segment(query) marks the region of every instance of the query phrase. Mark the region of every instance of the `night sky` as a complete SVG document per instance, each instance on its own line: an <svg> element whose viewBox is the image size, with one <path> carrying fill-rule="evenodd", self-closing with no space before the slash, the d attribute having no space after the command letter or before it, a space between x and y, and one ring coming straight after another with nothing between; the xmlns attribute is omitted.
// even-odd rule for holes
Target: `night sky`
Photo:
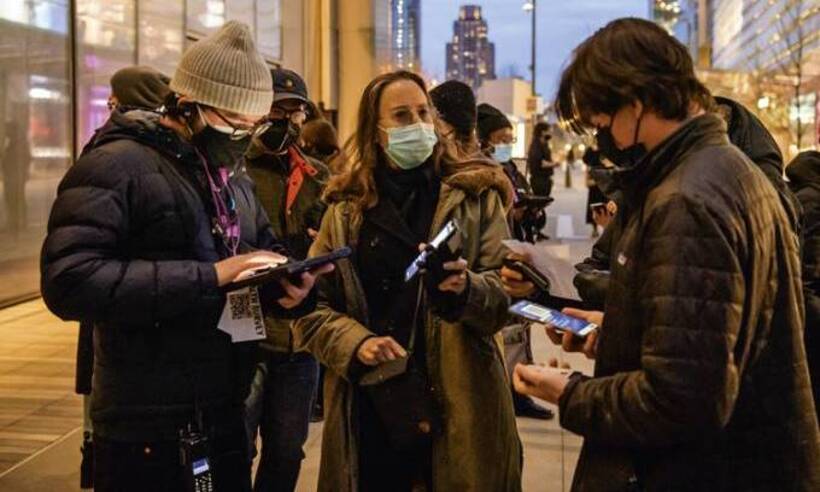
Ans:
<svg viewBox="0 0 820 492"><path fill-rule="evenodd" d="M468 4L481 5L483 17L488 21L488 37L496 46L496 76L501 77L519 75L529 80L530 45L531 39L531 14L522 10L523 0L422 0L421 9L422 65L424 72L441 82L445 75L445 45L452 37L452 23L457 19L459 6ZM537 27L538 44L537 53L537 91L548 100L552 99L561 69L576 45L612 19L628 16L647 17L649 0L538 0Z"/></svg>

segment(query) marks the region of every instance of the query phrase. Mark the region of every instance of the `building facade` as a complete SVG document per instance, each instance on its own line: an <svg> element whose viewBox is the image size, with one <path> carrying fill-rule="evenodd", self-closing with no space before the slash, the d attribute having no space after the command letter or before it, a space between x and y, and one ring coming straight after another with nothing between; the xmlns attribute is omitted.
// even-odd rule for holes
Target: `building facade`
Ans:
<svg viewBox="0 0 820 492"><path fill-rule="evenodd" d="M375 46L376 60L380 71L384 72L397 69L403 69L420 72L420 40L421 0L378 0L373 3L375 32Z"/></svg>
<svg viewBox="0 0 820 492"><path fill-rule="evenodd" d="M446 45L446 69L447 79L459 80L471 85L474 90L478 89L484 80L495 79L495 46L488 38L488 28L487 21L482 18L481 6L466 5L459 8L459 17L453 24L453 34L452 41Z"/></svg>

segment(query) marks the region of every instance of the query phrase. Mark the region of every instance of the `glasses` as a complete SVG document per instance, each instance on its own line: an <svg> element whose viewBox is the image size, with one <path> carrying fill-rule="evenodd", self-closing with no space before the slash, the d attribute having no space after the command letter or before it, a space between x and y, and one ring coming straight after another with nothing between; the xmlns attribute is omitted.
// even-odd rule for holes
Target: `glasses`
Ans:
<svg viewBox="0 0 820 492"><path fill-rule="evenodd" d="M217 109L210 107L206 107L226 124L224 125L217 125L209 122L202 113L202 109L198 106L197 106L200 116L206 124L218 132L229 135L231 140L241 140L258 132L258 127L263 126L264 120L253 124L236 124L232 122Z"/></svg>
<svg viewBox="0 0 820 492"><path fill-rule="evenodd" d="M302 122L299 120L304 120L307 116L307 105L302 103L298 104L298 105L290 107L273 106L269 114L269 119L289 119L295 122Z"/></svg>

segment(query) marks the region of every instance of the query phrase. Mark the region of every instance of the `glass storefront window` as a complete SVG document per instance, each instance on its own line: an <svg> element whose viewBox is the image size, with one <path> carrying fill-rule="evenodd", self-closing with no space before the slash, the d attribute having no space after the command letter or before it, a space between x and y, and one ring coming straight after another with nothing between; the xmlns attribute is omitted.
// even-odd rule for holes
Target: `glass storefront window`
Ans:
<svg viewBox="0 0 820 492"><path fill-rule="evenodd" d="M136 23L134 0L76 0L77 14L77 57L76 62L77 82L77 144L79 148L90 138L96 128L102 125L108 117L107 99L110 93L110 78L118 69L135 64L135 21Z"/></svg>
<svg viewBox="0 0 820 492"><path fill-rule="evenodd" d="M256 12L257 46L262 55L269 59L277 60L281 60L282 56L282 4L281 0L269 0L267 1L257 1Z"/></svg>
<svg viewBox="0 0 820 492"><path fill-rule="evenodd" d="M256 29L255 8L256 8L254 0L226 0L226 19L231 20L235 20L244 23L250 27L252 33L255 33ZM259 4L265 3L265 2L260 0Z"/></svg>
<svg viewBox="0 0 820 492"><path fill-rule="evenodd" d="M184 7L183 0L139 0L138 7L139 30L138 35L138 63L142 65L148 65L172 77L176 66L182 54L184 43Z"/></svg>
<svg viewBox="0 0 820 492"><path fill-rule="evenodd" d="M187 0L187 30L201 37L212 32L222 25L226 21L225 12L225 0Z"/></svg>
<svg viewBox="0 0 820 492"><path fill-rule="evenodd" d="M71 122L70 43L67 35L69 12L67 0L58 1L5 0L0 11L0 180L2 195L0 203L0 281L0 306L39 292L39 252L44 237L49 211L59 182L71 162Z"/></svg>

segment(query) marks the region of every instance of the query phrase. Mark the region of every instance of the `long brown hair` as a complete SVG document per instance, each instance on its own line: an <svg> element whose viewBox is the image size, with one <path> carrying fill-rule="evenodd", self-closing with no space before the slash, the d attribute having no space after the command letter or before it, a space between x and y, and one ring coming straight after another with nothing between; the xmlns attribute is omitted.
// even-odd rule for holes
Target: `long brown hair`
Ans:
<svg viewBox="0 0 820 492"><path fill-rule="evenodd" d="M348 160L343 172L330 180L325 191L325 199L329 201L350 200L360 211L372 208L378 201L378 196L373 175L377 166L386 165L387 158L379 143L379 111L382 93L387 86L397 81L408 80L416 84L424 93L431 108L433 107L424 81L421 77L411 72L400 70L380 75L373 79L364 90L359 106L356 133L345 142L343 153ZM434 162L438 163L445 152L444 146L437 144L433 154Z"/></svg>

